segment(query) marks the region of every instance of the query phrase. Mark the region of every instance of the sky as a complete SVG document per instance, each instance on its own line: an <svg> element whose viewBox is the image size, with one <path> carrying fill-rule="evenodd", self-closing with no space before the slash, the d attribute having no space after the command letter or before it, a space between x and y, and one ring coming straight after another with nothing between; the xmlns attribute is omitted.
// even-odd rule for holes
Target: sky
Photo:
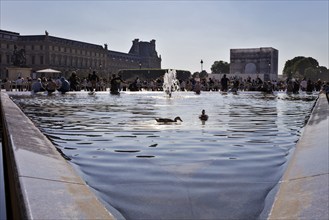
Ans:
<svg viewBox="0 0 329 220"><path fill-rule="evenodd" d="M162 68L188 70L192 72L201 71L201 60L203 60L203 69L209 72L213 63L220 60L230 62L230 49L245 48L273 47L279 51L279 74L281 74L286 61L298 56L312 57L318 61L320 66L328 67L329 40L328 36L329 32L329 0L245 0L177 1L173 0L169 1L160 0L152 1L86 0L82 1L76 0L69 1L65 0L38 0L34 1L26 0L0 0L0 29L19 33L23 35L43 35L47 29L49 35L58 37L101 45L108 44L108 49L128 53L132 45L132 41L137 38L141 41L156 40L156 50L162 58Z"/></svg>

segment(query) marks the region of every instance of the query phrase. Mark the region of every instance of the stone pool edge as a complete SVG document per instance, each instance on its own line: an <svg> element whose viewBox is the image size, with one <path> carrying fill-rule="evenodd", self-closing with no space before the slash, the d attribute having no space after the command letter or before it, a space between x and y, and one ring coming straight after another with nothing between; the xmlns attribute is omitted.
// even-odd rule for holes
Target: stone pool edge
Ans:
<svg viewBox="0 0 329 220"><path fill-rule="evenodd" d="M9 189L6 192L9 199L7 206L10 206L12 212L6 214L13 219L119 219L108 211L92 191L85 183L70 164L62 157L55 147L27 117L9 97L7 93L1 92L1 121L3 128L3 134L4 156L7 178L6 178Z"/></svg>
<svg viewBox="0 0 329 220"><path fill-rule="evenodd" d="M92 191L76 173L73 168L57 151L55 147L33 124L12 101L6 93L1 92L1 116L5 134L3 142L10 147L4 152L8 160L14 161L9 168L11 187L15 189L12 193L12 207L16 209L14 219L115 219L115 215L109 213ZM303 132L289 161L288 168L285 172L283 178L277 186L279 190L275 195L275 200L270 213L267 219L311 219L310 217L318 219L328 219L328 117L328 103L324 94L320 94L307 124L304 128Z"/></svg>
<svg viewBox="0 0 329 220"><path fill-rule="evenodd" d="M328 119L329 111L329 104L325 94L320 94L313 109L310 117L291 157L287 168L281 180L278 185L278 190L270 213L268 217L269 220L286 219L329 219L329 162L329 154L328 150L329 140L328 134L329 130L329 123Z"/></svg>

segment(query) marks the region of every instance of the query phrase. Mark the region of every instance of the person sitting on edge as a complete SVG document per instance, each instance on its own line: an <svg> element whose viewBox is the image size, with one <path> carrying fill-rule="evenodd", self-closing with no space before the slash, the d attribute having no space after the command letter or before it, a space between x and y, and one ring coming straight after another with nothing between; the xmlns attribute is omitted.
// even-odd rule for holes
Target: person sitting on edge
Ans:
<svg viewBox="0 0 329 220"><path fill-rule="evenodd" d="M68 81L63 77L60 78L61 84L61 85L59 89L57 90L60 92L63 94L64 94L69 91L70 91L70 85Z"/></svg>
<svg viewBox="0 0 329 220"><path fill-rule="evenodd" d="M57 85L53 79L51 78L49 78L47 82L46 89L46 90L48 93L49 94L50 94L56 91L57 87Z"/></svg>
<svg viewBox="0 0 329 220"><path fill-rule="evenodd" d="M44 89L42 82L41 84L41 80L39 77L36 82L33 83L32 88L32 92L35 93L36 93L40 92L45 91L45 87Z"/></svg>

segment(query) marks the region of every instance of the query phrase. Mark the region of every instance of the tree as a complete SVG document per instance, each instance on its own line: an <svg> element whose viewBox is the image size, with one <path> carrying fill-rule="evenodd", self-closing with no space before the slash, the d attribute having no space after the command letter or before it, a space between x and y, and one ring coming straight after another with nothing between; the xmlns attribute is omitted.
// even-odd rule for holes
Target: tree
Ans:
<svg viewBox="0 0 329 220"><path fill-rule="evenodd" d="M200 78L207 78L208 74L205 70L201 71L199 74Z"/></svg>
<svg viewBox="0 0 329 220"><path fill-rule="evenodd" d="M318 79L327 80L328 80L329 76L328 70L327 68L323 66L319 66L319 64L317 60L311 57L308 57L298 56L290 60L286 61L283 71L283 75L287 76L289 78L303 78L305 77L314 81Z"/></svg>
<svg viewBox="0 0 329 220"><path fill-rule="evenodd" d="M315 77L319 74L317 74L318 72L315 68L311 67L309 67L305 69L305 73L304 76L306 79L310 79L314 81L317 77Z"/></svg>
<svg viewBox="0 0 329 220"><path fill-rule="evenodd" d="M194 72L192 75L193 78L199 78L204 79L202 78L207 78L208 74L204 69L203 71L199 72Z"/></svg>
<svg viewBox="0 0 329 220"><path fill-rule="evenodd" d="M318 68L319 64L317 60L311 57L307 57L307 58L302 56L298 56L290 60L286 61L283 71L283 75L285 75L288 77L301 77L305 76L305 70L309 68L314 68L314 69Z"/></svg>
<svg viewBox="0 0 329 220"><path fill-rule="evenodd" d="M221 61L215 61L211 67L212 74L213 73L229 73L230 65L230 64L224 61L220 60Z"/></svg>
<svg viewBox="0 0 329 220"><path fill-rule="evenodd" d="M319 65L317 61L314 59L310 57L306 58L305 58L298 61L294 64L294 72L298 72L300 75L305 76L305 70L309 68L314 68L315 70L318 66Z"/></svg>

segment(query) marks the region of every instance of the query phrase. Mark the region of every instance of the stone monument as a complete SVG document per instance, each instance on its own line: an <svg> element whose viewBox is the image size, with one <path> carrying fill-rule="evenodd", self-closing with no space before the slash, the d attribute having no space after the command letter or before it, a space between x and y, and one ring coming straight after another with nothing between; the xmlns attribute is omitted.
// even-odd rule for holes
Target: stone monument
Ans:
<svg viewBox="0 0 329 220"><path fill-rule="evenodd" d="M15 80L19 77L23 77L25 79L31 76L32 68L28 68L26 65L26 61L25 50L23 49L18 50L16 44L14 47L14 51L12 56L11 59L13 66L9 67L6 68L8 72L8 80Z"/></svg>

